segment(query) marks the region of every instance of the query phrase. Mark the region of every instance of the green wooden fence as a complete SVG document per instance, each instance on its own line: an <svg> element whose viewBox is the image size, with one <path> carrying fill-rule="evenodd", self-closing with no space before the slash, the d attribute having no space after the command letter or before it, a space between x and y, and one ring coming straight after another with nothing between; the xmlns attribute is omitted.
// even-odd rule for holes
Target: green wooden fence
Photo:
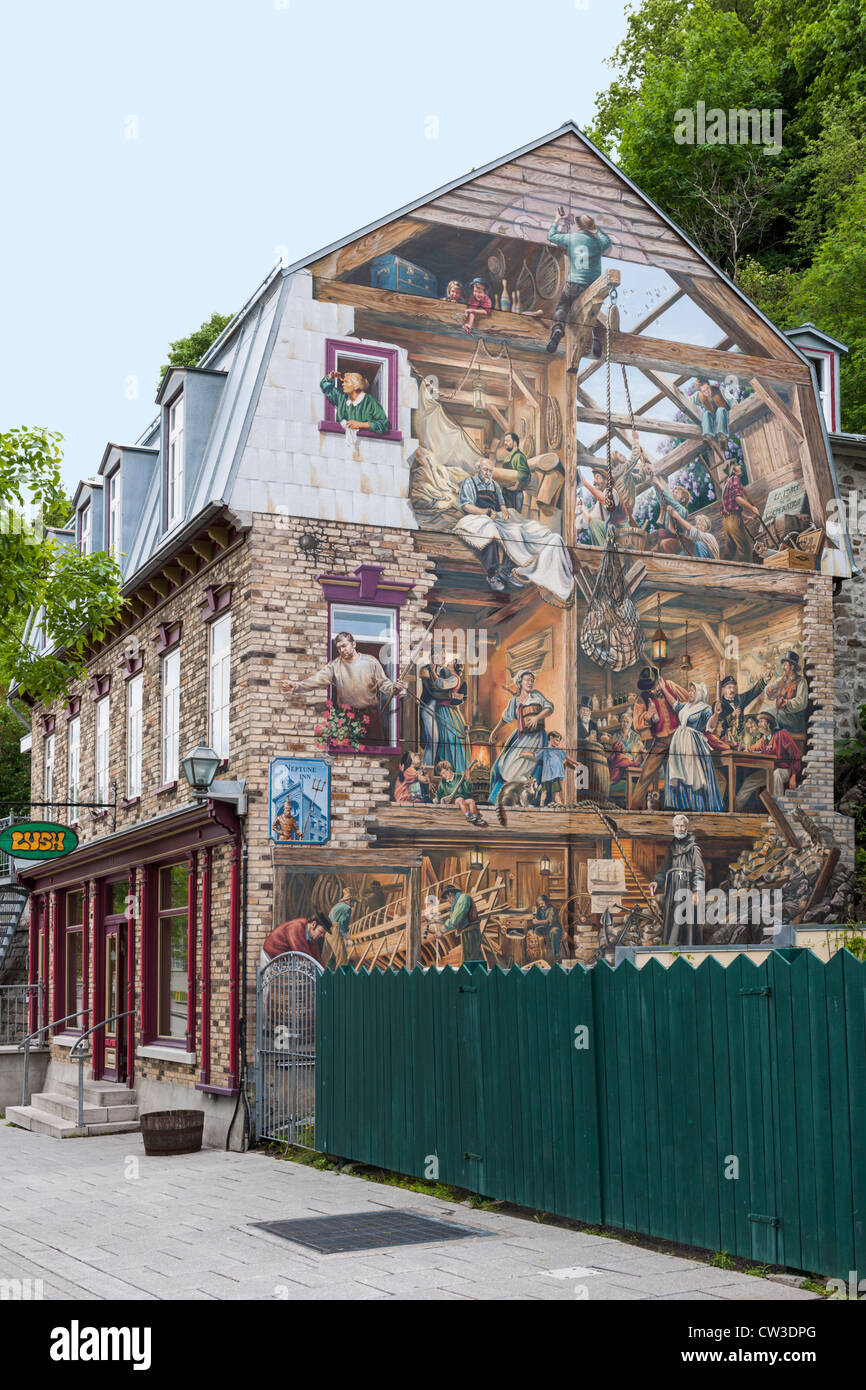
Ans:
<svg viewBox="0 0 866 1390"><path fill-rule="evenodd" d="M740 955L727 967L708 959L695 969L683 958L667 969L659 965L511 971L468 966L458 971L327 972L320 981L317 1014L317 1149L416 1177L437 1176L442 1182L553 1214L847 1279L850 1269L866 1277L866 966L844 950L824 964L806 950L774 953L759 967Z"/></svg>

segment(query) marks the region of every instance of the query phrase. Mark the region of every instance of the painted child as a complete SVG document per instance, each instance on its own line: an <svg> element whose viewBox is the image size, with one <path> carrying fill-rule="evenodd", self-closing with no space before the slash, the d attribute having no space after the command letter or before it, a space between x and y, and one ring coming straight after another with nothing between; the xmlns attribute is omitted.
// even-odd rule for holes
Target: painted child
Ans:
<svg viewBox="0 0 866 1390"><path fill-rule="evenodd" d="M423 754L419 751L407 751L402 755L394 789L394 802L401 804L417 804L431 801L429 777L423 766Z"/></svg>
<svg viewBox="0 0 866 1390"><path fill-rule="evenodd" d="M468 822L481 828L488 824L480 815L477 804L471 794L471 785L466 773L455 774L450 763L444 760L437 763L434 770L435 776L439 779L435 795L436 803L455 804L463 811Z"/></svg>
<svg viewBox="0 0 866 1390"><path fill-rule="evenodd" d="M493 306L488 285L481 278L477 277L471 283L466 313L464 317L463 325L465 333L470 334L474 331L476 319L482 319L490 314Z"/></svg>
<svg viewBox="0 0 866 1390"><path fill-rule="evenodd" d="M549 731L547 746L541 751L539 780L541 785L539 806L551 805L564 806L563 787L566 767L576 768L578 764L566 755L562 734L556 731Z"/></svg>

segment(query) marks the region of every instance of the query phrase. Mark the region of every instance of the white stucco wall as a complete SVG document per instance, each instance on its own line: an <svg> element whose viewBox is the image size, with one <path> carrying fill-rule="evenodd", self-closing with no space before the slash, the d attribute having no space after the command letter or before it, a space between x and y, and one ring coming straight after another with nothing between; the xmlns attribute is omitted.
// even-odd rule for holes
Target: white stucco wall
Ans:
<svg viewBox="0 0 866 1390"><path fill-rule="evenodd" d="M361 462L353 461L344 436L318 430L326 405L319 385L325 371L325 343L328 338L350 339L354 328L354 308L313 300L313 279L308 271L293 274L269 362L232 493L231 504L240 511L281 511L291 516L413 529L417 526L408 501L409 464L418 442L411 438L411 411L417 404L418 386L411 376L405 349L399 349L399 418L390 425L402 433L402 442L363 438L358 441ZM392 343L356 338L357 345L397 347Z"/></svg>

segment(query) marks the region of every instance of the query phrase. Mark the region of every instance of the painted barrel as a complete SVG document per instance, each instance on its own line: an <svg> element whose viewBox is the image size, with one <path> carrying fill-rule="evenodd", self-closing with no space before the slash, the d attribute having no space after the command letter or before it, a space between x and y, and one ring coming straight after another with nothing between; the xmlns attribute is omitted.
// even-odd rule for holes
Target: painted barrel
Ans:
<svg viewBox="0 0 866 1390"><path fill-rule="evenodd" d="M645 553L650 547L649 534L641 528L628 526L624 526L617 529L617 541L621 548Z"/></svg>
<svg viewBox="0 0 866 1390"><path fill-rule="evenodd" d="M591 739L582 743L578 752L578 760L586 765L588 772L588 789L590 796L609 798L610 792L610 775L606 752L601 744Z"/></svg>
<svg viewBox="0 0 866 1390"><path fill-rule="evenodd" d="M505 931L502 937L503 955L507 963L515 965L524 965L526 960L526 934L523 928L510 928Z"/></svg>

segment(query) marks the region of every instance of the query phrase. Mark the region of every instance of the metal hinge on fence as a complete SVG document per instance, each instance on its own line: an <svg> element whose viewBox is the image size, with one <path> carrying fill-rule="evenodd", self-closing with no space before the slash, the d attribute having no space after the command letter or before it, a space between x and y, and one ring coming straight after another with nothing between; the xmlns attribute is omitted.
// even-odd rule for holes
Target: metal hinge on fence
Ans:
<svg viewBox="0 0 866 1390"><path fill-rule="evenodd" d="M468 1160L483 1161L483 1156L469 1152L464 1152L464 1159Z"/></svg>
<svg viewBox="0 0 866 1390"><path fill-rule="evenodd" d="M476 993L478 992L476 987L467 987L462 985L458 987L458 992L465 993Z"/></svg>
<svg viewBox="0 0 866 1390"><path fill-rule="evenodd" d="M751 1222L769 1225L775 1227L779 1227L780 1223L780 1218L773 1216L749 1213L747 1219Z"/></svg>
<svg viewBox="0 0 866 1390"><path fill-rule="evenodd" d="M739 990L740 995L748 995L769 996L771 992L770 987L759 987L755 988L743 988Z"/></svg>

